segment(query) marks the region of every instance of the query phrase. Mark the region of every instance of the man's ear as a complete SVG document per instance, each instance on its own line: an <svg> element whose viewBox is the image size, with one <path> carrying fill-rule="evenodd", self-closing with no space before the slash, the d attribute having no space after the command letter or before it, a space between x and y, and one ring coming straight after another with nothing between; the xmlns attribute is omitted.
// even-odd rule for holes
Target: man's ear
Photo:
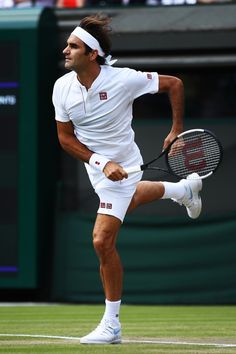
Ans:
<svg viewBox="0 0 236 354"><path fill-rule="evenodd" d="M98 51L97 50L93 50L89 53L90 55L90 59L91 61L95 61L98 55Z"/></svg>

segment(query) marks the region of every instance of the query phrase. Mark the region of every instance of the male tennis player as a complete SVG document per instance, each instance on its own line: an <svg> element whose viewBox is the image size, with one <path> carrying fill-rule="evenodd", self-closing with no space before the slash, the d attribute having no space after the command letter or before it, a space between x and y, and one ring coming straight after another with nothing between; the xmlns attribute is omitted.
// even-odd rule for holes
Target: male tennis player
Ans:
<svg viewBox="0 0 236 354"><path fill-rule="evenodd" d="M67 45L63 52L65 57L65 68L71 71L56 81L53 93L53 100L59 140L63 149L76 158L84 162L92 185L100 199L98 211L93 233L93 244L100 262L100 273L105 295L105 310L103 318L97 328L89 334L81 339L80 343L98 344L121 343L121 326L119 320L119 314L122 291L122 265L116 249L116 241L119 230L126 213L143 204L156 200L170 198L185 206L190 217L197 218L201 211L201 201L199 194L202 187L201 179L187 178L177 183L141 181L142 173L127 174L125 168L143 163L139 149L134 141L134 133L131 127L132 119L132 105L134 100L142 94L164 92L168 94L172 110L172 124L170 132L164 141L164 148L183 130L184 91L182 81L176 77L159 75L155 72L148 73L140 72L127 68L112 67L113 62L110 56L111 45L109 35L110 29L109 25L110 19L102 14L84 18L67 39Z"/></svg>

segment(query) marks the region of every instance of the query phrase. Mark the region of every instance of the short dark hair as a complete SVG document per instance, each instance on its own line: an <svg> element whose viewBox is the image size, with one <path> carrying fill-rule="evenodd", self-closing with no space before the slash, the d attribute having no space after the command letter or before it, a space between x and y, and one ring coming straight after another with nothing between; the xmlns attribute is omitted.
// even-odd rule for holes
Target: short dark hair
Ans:
<svg viewBox="0 0 236 354"><path fill-rule="evenodd" d="M110 35L112 30L110 26L111 18L105 15L101 14L97 14L92 16L88 16L82 19L79 26L88 32L94 37L97 39L101 47L105 54L105 57L110 54L111 50L111 42ZM105 61L104 57L99 56L97 57L97 61L100 65L104 65ZM92 49L89 46L85 44L86 52L87 53L91 52Z"/></svg>

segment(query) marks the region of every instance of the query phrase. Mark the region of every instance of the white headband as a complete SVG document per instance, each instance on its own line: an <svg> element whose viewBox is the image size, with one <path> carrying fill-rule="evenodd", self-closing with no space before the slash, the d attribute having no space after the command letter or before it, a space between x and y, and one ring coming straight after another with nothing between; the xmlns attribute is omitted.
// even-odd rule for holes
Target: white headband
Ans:
<svg viewBox="0 0 236 354"><path fill-rule="evenodd" d="M111 56L109 54L107 57L103 57L105 56L105 54L96 38L93 36L88 32L81 27L77 26L73 31L71 34L74 35L80 39L92 49L98 51L98 55L100 56L105 58L105 63L109 65L113 65L117 60L111 60Z"/></svg>

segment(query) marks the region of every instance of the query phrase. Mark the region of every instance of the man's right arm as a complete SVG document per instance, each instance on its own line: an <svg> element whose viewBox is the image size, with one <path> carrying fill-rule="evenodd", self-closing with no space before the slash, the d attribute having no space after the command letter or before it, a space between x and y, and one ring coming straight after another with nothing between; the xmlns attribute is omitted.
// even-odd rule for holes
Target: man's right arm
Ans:
<svg viewBox="0 0 236 354"><path fill-rule="evenodd" d="M90 159L93 154L93 152L91 151L83 144L77 139L74 133L73 123L69 122L63 122L57 121L57 133L60 145L65 151L77 159L81 160L88 163Z"/></svg>
<svg viewBox="0 0 236 354"><path fill-rule="evenodd" d="M69 154L78 159L88 163L94 167L98 169L104 173L108 179L110 179L114 181L121 180L128 177L127 173L123 169L121 166L116 163L105 158L105 157L95 153L90 150L82 143L78 140L74 134L74 130L72 122L61 122L57 121L57 132L59 141L62 148Z"/></svg>

